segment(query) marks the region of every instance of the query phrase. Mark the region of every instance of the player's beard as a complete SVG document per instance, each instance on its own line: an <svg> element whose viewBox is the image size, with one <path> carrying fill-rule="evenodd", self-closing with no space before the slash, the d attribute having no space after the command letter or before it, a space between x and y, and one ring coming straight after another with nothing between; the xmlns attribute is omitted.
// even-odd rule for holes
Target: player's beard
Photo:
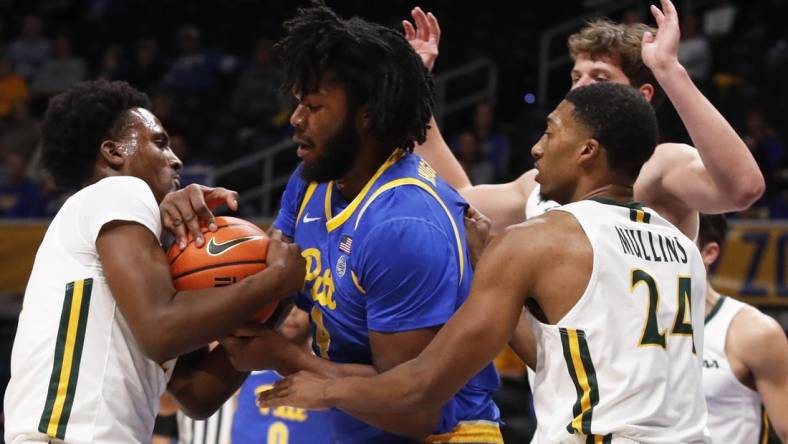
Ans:
<svg viewBox="0 0 788 444"><path fill-rule="evenodd" d="M315 157L312 162L304 162L300 172L306 182L326 182L343 178L348 174L361 147L361 138L354 119L348 116L339 130L327 140L322 153Z"/></svg>

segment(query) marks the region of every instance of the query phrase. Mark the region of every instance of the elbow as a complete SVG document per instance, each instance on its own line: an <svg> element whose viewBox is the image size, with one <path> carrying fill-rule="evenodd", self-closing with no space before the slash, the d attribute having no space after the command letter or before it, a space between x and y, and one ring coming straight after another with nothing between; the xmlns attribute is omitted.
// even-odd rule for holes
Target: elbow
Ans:
<svg viewBox="0 0 788 444"><path fill-rule="evenodd" d="M195 420L206 420L212 416L219 408L208 408L204 406L196 405L188 405L181 403L180 406L183 413L187 416Z"/></svg>
<svg viewBox="0 0 788 444"><path fill-rule="evenodd" d="M760 171L757 171L748 178L740 183L738 185L732 196L733 202L737 211L741 211L747 209L761 197L765 191L765 182L763 176Z"/></svg>
<svg viewBox="0 0 788 444"><path fill-rule="evenodd" d="M134 336L142 352L147 358L159 363L167 361L181 354L176 343L177 336L172 333L165 323L157 323L152 326L147 327L138 334Z"/></svg>

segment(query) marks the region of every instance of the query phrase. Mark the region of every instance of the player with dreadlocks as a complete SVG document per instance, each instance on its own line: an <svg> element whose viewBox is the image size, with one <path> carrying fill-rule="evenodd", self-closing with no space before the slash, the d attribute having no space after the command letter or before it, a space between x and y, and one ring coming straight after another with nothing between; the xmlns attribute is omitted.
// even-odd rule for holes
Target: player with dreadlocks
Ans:
<svg viewBox="0 0 788 444"><path fill-rule="evenodd" d="M329 384L332 376L373 375L416 357L468 296L473 271L469 263L463 219L467 203L412 151L414 144L423 142L434 103L431 77L403 35L392 29L355 18L344 20L322 4L299 10L296 17L285 23L286 35L277 47L286 69L284 87L293 93L298 104L291 117L301 164L293 174L284 193L274 227L298 243L307 262L306 284L295 303L310 314L314 335L313 356L267 329L250 328L223 342L238 369L273 368L284 374L308 369ZM444 442L461 438L461 442L502 443L498 422L500 413L490 397L500 381L493 367L488 365L441 408L420 410L399 415L334 410L330 412L337 441L345 443Z"/></svg>

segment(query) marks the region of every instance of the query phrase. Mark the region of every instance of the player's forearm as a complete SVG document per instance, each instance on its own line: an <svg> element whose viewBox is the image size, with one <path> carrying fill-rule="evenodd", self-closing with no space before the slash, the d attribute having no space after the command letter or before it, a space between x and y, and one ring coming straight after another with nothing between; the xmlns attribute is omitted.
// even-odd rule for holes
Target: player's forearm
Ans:
<svg viewBox="0 0 788 444"><path fill-rule="evenodd" d="M419 155L425 159L447 183L459 191L472 186L471 181L445 141L438 127L434 117L432 117L429 124L426 141L422 144L415 147L415 153Z"/></svg>
<svg viewBox="0 0 788 444"><path fill-rule="evenodd" d="M373 376L378 374L377 370L372 365L336 363L316 356L310 353L301 350L297 352L290 353L291 359L282 363L281 366L277 366L276 370L283 375L287 375L299 371L306 370L331 379L358 376Z"/></svg>
<svg viewBox="0 0 788 444"><path fill-rule="evenodd" d="M154 344L152 352L155 356L155 360L160 361L187 353L215 340L225 337L259 310L288 296L289 289L283 288L274 268L270 268L247 278L236 284L226 287L177 292L167 305L159 308L157 315L152 317L153 322L150 329L144 335L150 336L150 341Z"/></svg>
<svg viewBox="0 0 788 444"><path fill-rule="evenodd" d="M239 372L232 367L222 347L218 346L210 352L194 352L191 356L187 356L180 359L168 386L168 390L188 416L198 419L203 419L208 417L216 411L240 386L248 375L248 372Z"/></svg>
<svg viewBox="0 0 788 444"><path fill-rule="evenodd" d="M362 411L358 411L343 409L348 414L364 422L387 432L415 439L421 441L437 429L438 420L440 419L440 410L426 411L412 410L406 413L377 413Z"/></svg>
<svg viewBox="0 0 788 444"><path fill-rule="evenodd" d="M685 70L679 63L653 70L656 78L675 108L693 141L710 176L723 195L729 196L731 206L729 210L740 210L746 208L761 196L765 187L764 180L759 168L747 146L727 121L694 84Z"/></svg>

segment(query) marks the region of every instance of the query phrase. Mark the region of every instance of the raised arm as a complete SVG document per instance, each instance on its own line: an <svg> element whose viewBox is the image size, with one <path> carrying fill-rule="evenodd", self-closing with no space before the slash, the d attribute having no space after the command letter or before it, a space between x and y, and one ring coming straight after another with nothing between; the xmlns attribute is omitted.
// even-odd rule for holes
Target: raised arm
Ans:
<svg viewBox="0 0 788 444"><path fill-rule="evenodd" d="M639 179L635 189L636 198L649 201L641 197L666 193L678 200L678 204L695 211L718 213L746 209L762 195L765 185L763 177L747 146L727 121L694 84L677 57L680 36L678 14L670 0L662 0L662 10L652 5L651 9L658 26L657 36L645 33L642 44L642 59L650 69L675 108L695 145L697 152L683 144L666 144L659 147L654 156L644 167L642 172L643 180Z"/></svg>
<svg viewBox="0 0 788 444"><path fill-rule="evenodd" d="M415 153L424 158L446 182L454 188L475 207L492 220L492 233L497 234L508 226L524 221L525 205L528 197L535 185L533 178L537 172L533 169L514 181L503 184L473 186L468 176L452 152L442 135L434 118L430 121L425 142L415 147ZM431 13L426 13L417 7L411 12L414 24L403 20L405 35L413 48L421 57L426 67L431 71L438 54L441 31L436 17Z"/></svg>

